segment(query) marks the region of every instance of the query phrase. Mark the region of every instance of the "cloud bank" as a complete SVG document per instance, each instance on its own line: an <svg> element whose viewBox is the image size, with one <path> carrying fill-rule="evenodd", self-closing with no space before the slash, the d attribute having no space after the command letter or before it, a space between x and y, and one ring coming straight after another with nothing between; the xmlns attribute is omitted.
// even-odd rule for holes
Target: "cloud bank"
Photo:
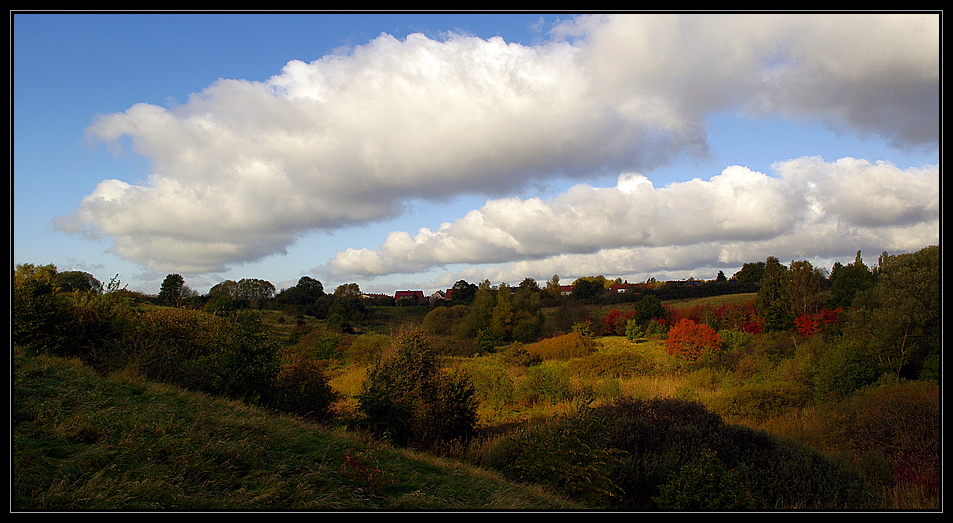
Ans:
<svg viewBox="0 0 953 523"><path fill-rule="evenodd" d="M918 248L937 241L939 230L939 169L935 166L903 170L889 163L845 158L829 163L816 156L776 163L774 177L736 165L707 180L695 179L656 189L646 177L636 174L622 174L616 187L600 188L580 184L550 200L508 198L487 201L486 205L451 223L444 223L435 231L421 229L415 236L405 232L392 232L379 250L351 249L339 253L324 269L331 277L361 279L396 273L410 273L455 264L511 263L483 271L508 281L542 275L635 274L731 266L772 256L836 256L855 252L858 245L904 250Z"/></svg>
<svg viewBox="0 0 953 523"><path fill-rule="evenodd" d="M779 180L735 166L706 182L693 181L658 189L640 175L622 176L618 187L605 189L578 186L551 201L507 199L519 189L550 180L582 180L593 174L646 172L686 155L707 155L705 116L729 109L761 115L819 119L841 131L882 136L898 147L937 147L939 129L939 20L937 15L659 15L581 16L556 26L548 43L530 46L456 35L437 41L415 33L402 40L384 34L364 45L308 63L293 60L267 82L221 79L174 109L139 103L122 113L101 116L88 129L89 136L119 149L124 142L152 163L152 175L141 181L103 180L70 215L55 220L63 232L110 237L114 254L155 270L205 274L284 252L303 234L393 218L403 212L406 201L478 194L494 197L486 206L435 232L393 233L379 251L347 251L328 264L341 274L372 275L421 270L438 264L525 262L561 255L609 256L610 250L688 248L711 241L751 242L783 237L794 241L800 228L787 218L816 207L833 214L823 223L831 227L911 227L933 212L916 191L913 202L880 192L884 166L849 169L837 176L816 174L841 163L794 174L805 159L783 165ZM886 208L878 212L842 188L863 182ZM702 219L687 221L680 213L686 200ZM805 187L812 183L833 191L830 196ZM624 210L624 203L636 201L641 207Z"/></svg>

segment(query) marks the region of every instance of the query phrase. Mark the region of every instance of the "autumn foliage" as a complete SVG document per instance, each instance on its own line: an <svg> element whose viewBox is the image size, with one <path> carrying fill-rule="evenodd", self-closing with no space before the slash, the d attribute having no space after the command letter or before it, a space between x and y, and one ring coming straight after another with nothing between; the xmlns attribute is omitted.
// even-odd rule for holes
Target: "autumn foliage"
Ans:
<svg viewBox="0 0 953 523"><path fill-rule="evenodd" d="M574 331L567 334L557 336L540 341L526 346L526 350L532 356L544 360L565 360L588 356L597 350L596 344L588 337L577 331Z"/></svg>
<svg viewBox="0 0 953 523"><path fill-rule="evenodd" d="M691 319L683 318L676 323L670 330L665 344L666 350L671 355L690 361L696 361L711 352L721 350L723 345L721 338L715 330L706 325L697 323Z"/></svg>
<svg viewBox="0 0 953 523"><path fill-rule="evenodd" d="M826 326L835 324L843 310L841 307L834 309L825 309L816 314L804 314L795 318L795 326L799 336L811 336L820 332Z"/></svg>

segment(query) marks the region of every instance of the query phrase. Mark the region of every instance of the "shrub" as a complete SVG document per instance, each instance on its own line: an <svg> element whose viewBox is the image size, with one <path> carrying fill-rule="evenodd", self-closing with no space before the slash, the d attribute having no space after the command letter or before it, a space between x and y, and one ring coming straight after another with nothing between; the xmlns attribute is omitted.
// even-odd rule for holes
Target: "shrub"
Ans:
<svg viewBox="0 0 953 523"><path fill-rule="evenodd" d="M651 499L662 509L693 510L736 510L750 508L749 499L750 495L741 480L741 476L736 470L729 470L713 451L705 449L700 455L685 465L674 475L673 479L659 488L659 494Z"/></svg>
<svg viewBox="0 0 953 523"><path fill-rule="evenodd" d="M665 345L667 353L688 361L697 361L713 351L718 351L722 349L722 341L720 336L709 326L697 323L691 319L683 318L676 323L670 330Z"/></svg>
<svg viewBox="0 0 953 523"><path fill-rule="evenodd" d="M331 408L338 396L329 385L329 381L318 362L305 360L299 360L281 366L276 379L275 394L272 406L278 410L295 414L317 421L327 421L332 417Z"/></svg>
<svg viewBox="0 0 953 523"><path fill-rule="evenodd" d="M631 319L626 322L625 335L629 340L636 340L658 336L666 335L667 330L664 324L665 319L656 318L641 322L635 319Z"/></svg>
<svg viewBox="0 0 953 523"><path fill-rule="evenodd" d="M849 342L849 340L841 339L831 344L826 351L822 354L814 367L812 378L816 393L823 399L832 399L845 396L873 383L881 376L881 370L873 358L861 347Z"/></svg>
<svg viewBox="0 0 953 523"><path fill-rule="evenodd" d="M507 368L502 363L488 363L485 358L466 361L463 366L474 387L475 395L480 401L494 408L499 408L513 400L515 387Z"/></svg>
<svg viewBox="0 0 953 523"><path fill-rule="evenodd" d="M732 416L762 421L766 419L795 409L799 409L809 404L812 398L812 392L809 387L801 384L781 381L777 382L751 383L737 388L725 391L713 401L714 410L724 416Z"/></svg>
<svg viewBox="0 0 953 523"><path fill-rule="evenodd" d="M651 373L654 369L653 365L641 355L636 353L628 352L608 353L597 352L586 357L572 360L568 363L570 371L581 376L622 378L637 375Z"/></svg>
<svg viewBox="0 0 953 523"><path fill-rule="evenodd" d="M724 351L738 350L742 349L748 345L754 338L753 334L742 330L730 329L724 329L718 332L722 339Z"/></svg>
<svg viewBox="0 0 953 523"><path fill-rule="evenodd" d="M69 336L75 326L67 306L66 298L59 293L55 283L56 269L53 265L35 266L31 264L21 264L16 267L14 277L12 338L16 345L38 352L44 352L61 356L71 356L76 354L76 346L70 342Z"/></svg>
<svg viewBox="0 0 953 523"><path fill-rule="evenodd" d="M705 367L696 370L685 376L685 385L692 389L700 389L710 391L714 391L718 389L724 377L724 373L711 368Z"/></svg>
<svg viewBox="0 0 953 523"><path fill-rule="evenodd" d="M795 327L799 336L805 337L812 336L837 323L839 315L844 309L838 308L836 309L824 309L818 313L814 314L803 314L794 319Z"/></svg>
<svg viewBox="0 0 953 523"><path fill-rule="evenodd" d="M449 307L435 307L429 312L423 320L421 326L422 330L427 333L437 335L449 335L455 318Z"/></svg>
<svg viewBox="0 0 953 523"><path fill-rule="evenodd" d="M507 478L517 481L540 483L566 495L594 506L606 505L620 493L618 487L614 482L614 473L621 463L621 452L606 445L603 437L593 418L577 415L560 417L523 427L495 442L486 453L485 466L502 472Z"/></svg>
<svg viewBox="0 0 953 523"><path fill-rule="evenodd" d="M636 312L632 311L624 313L614 308L600 321L601 331L603 335L615 335L622 336L626 335L627 327L627 322L635 318Z"/></svg>
<svg viewBox="0 0 953 523"><path fill-rule="evenodd" d="M219 349L227 345L226 336L229 320L198 311L165 307L149 307L135 318L130 327L111 345L113 364L120 367L132 366L149 379L175 384L188 389L216 393L215 356Z"/></svg>
<svg viewBox="0 0 953 523"><path fill-rule="evenodd" d="M586 356L596 351L597 347L593 341L579 332L574 332L557 336L525 346L528 353L543 360L554 359L562 360Z"/></svg>
<svg viewBox="0 0 953 523"><path fill-rule="evenodd" d="M363 416L365 424L373 433L398 445L428 448L454 439L471 437L476 421L475 390L466 375L444 373L438 366L435 357L422 333L410 330L395 337L393 353L371 369L358 398L358 410Z"/></svg>
<svg viewBox="0 0 953 523"><path fill-rule="evenodd" d="M509 346L500 353L500 361L507 365L527 367L540 363L540 358L531 355L522 343L516 342Z"/></svg>
<svg viewBox="0 0 953 523"><path fill-rule="evenodd" d="M725 304L719 307L716 311L720 321L720 330L739 330L745 332L754 333L760 331L758 315L754 303L754 299L749 302L741 304Z"/></svg>
<svg viewBox="0 0 953 523"><path fill-rule="evenodd" d="M531 400L543 400L555 403L573 398L573 392L568 369L563 365L548 365L544 364L531 367L527 370L526 378L520 385L521 395Z"/></svg>
<svg viewBox="0 0 953 523"><path fill-rule="evenodd" d="M940 451L941 431L940 390L936 384L918 382L888 383L868 388L856 393L835 408L838 414L841 441L850 442L851 449L883 456L892 464L893 484L914 484L931 495L938 495L940 483Z"/></svg>
<svg viewBox="0 0 953 523"><path fill-rule="evenodd" d="M315 329L311 329L297 344L302 353L310 358L326 360L334 359L338 357L338 348L340 344L341 338L336 332Z"/></svg>
<svg viewBox="0 0 953 523"><path fill-rule="evenodd" d="M607 445L626 452L617 474L616 484L624 491L618 506L636 510L660 509L658 502L675 503L680 499L675 493L691 494L676 488L701 479L696 472L706 466L704 453L711 451L724 466L723 472L731 471L732 480L744 485L746 503L753 508L856 509L868 508L874 500L859 477L804 447L776 439L763 432L724 423L720 417L696 402L666 399L639 400L621 397L612 403L593 409L592 414L599 420L595 424L605 431ZM731 489L736 494L741 492L737 485Z"/></svg>
<svg viewBox="0 0 953 523"><path fill-rule="evenodd" d="M215 363L216 393L250 403L266 404L271 401L280 367L277 344L273 342L257 317L243 314L238 316L230 322L223 341L214 357Z"/></svg>
<svg viewBox="0 0 953 523"><path fill-rule="evenodd" d="M513 340L522 343L531 343L535 341L539 338L542 328L542 320L541 316L528 313L527 311L518 311L514 318L514 323L512 335Z"/></svg>
<svg viewBox="0 0 953 523"><path fill-rule="evenodd" d="M345 352L346 359L350 362L361 365L369 365L375 362L391 344L391 337L381 334L363 334L353 339Z"/></svg>

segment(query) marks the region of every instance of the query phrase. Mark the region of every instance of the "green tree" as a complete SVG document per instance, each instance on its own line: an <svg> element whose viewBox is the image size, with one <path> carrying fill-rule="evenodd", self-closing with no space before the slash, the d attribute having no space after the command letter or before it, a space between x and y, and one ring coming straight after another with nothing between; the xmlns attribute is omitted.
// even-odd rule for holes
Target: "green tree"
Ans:
<svg viewBox="0 0 953 523"><path fill-rule="evenodd" d="M496 301L492 310L489 327L489 331L494 338L500 342L505 343L511 340L513 327L514 313L511 301L511 288L503 282L500 286L496 294Z"/></svg>
<svg viewBox="0 0 953 523"><path fill-rule="evenodd" d="M168 274L160 286L160 291L158 297L162 303L169 305L179 306L184 298L185 284L184 278L179 274Z"/></svg>
<svg viewBox="0 0 953 523"><path fill-rule="evenodd" d="M756 308L764 319L766 330L771 331L789 330L793 325L793 318L790 313L791 307L791 301L788 292L788 269L774 257L768 257L765 263L764 273L761 280L756 300Z"/></svg>
<svg viewBox="0 0 953 523"><path fill-rule="evenodd" d="M557 299L561 294L560 279L558 275L553 275L547 282L545 286L544 291L552 297Z"/></svg>
<svg viewBox="0 0 953 523"><path fill-rule="evenodd" d="M940 311L940 259L938 246L931 246L914 253L891 256L885 253L880 259L877 280L872 290L875 306L870 312L870 321L852 322L860 329L864 330L869 334L867 340L874 357L885 371L897 376L908 377L917 377L930 359L939 359L941 322Z"/></svg>
<svg viewBox="0 0 953 523"><path fill-rule="evenodd" d="M635 310L635 314L632 319L636 321L638 324L643 326L651 320L655 318L664 318L668 315L668 311L662 304L657 296L649 294L644 296L636 303Z"/></svg>
<svg viewBox="0 0 953 523"><path fill-rule="evenodd" d="M582 277L575 280L572 285L572 295L574 299L581 300L590 300L595 299L603 295L606 289L604 277L601 276L597 277ZM597 279L602 277L602 280Z"/></svg>
<svg viewBox="0 0 953 523"><path fill-rule="evenodd" d="M531 343L537 340L540 336L543 319L539 312L533 313L526 310L519 310L514 315L514 320L512 339L522 343Z"/></svg>
<svg viewBox="0 0 953 523"><path fill-rule="evenodd" d="M535 280L531 278L526 278L521 282L513 296L513 307L515 311L525 311L534 314L542 308L542 302L540 297L541 289Z"/></svg>
<svg viewBox="0 0 953 523"><path fill-rule="evenodd" d="M815 314L820 310L822 303L822 298L821 294L826 285L826 280L820 269L815 267L807 260L791 261L785 290L790 302L790 314L795 317L807 314Z"/></svg>
<svg viewBox="0 0 953 523"><path fill-rule="evenodd" d="M306 297L313 301L325 294L323 284L319 281L313 278L306 276L302 276L298 281L295 287Z"/></svg>
<svg viewBox="0 0 953 523"><path fill-rule="evenodd" d="M356 283L346 283L340 285L336 288L334 292L334 296L339 297L360 297L362 293L358 284Z"/></svg>
<svg viewBox="0 0 953 523"><path fill-rule="evenodd" d="M278 348L259 319L246 313L233 318L230 322L216 356L216 386L217 392L227 397L255 404L267 404L273 401L277 377L280 370L280 363Z"/></svg>
<svg viewBox="0 0 953 523"><path fill-rule="evenodd" d="M208 295L211 298L215 298L223 296L236 300L239 299L239 290L238 283L232 280L226 280L217 284L210 288Z"/></svg>
<svg viewBox="0 0 953 523"><path fill-rule="evenodd" d="M532 292L538 292L541 290L539 285L534 278L527 277L518 285L518 289L525 290Z"/></svg>
<svg viewBox="0 0 953 523"><path fill-rule="evenodd" d="M265 302L275 297L276 288L272 283L265 280L253 278L242 278L237 284L238 295L237 299L243 302L249 307L258 309L263 306Z"/></svg>
<svg viewBox="0 0 953 523"><path fill-rule="evenodd" d="M468 282L464 280L460 280L455 283L451 289L451 294L450 299L453 304L468 304L472 302L475 296L479 286Z"/></svg>
<svg viewBox="0 0 953 523"><path fill-rule="evenodd" d="M55 285L63 292L88 292L99 293L103 290L103 286L97 279L87 272L79 271L66 271L57 273L55 277Z"/></svg>
<svg viewBox="0 0 953 523"><path fill-rule="evenodd" d="M861 251L857 251L854 262L844 266L839 263L835 263L829 278L830 291L828 308L849 308L852 304L857 293L870 289L874 283L874 276L861 257Z"/></svg>
<svg viewBox="0 0 953 523"><path fill-rule="evenodd" d="M496 293L488 280L483 280L477 288L474 298L468 309L467 315L453 327L453 334L455 338L462 339L467 338L471 339L475 338L480 331L485 331L489 328L494 308L496 304Z"/></svg>
<svg viewBox="0 0 953 523"><path fill-rule="evenodd" d="M766 262L753 262L743 264L742 269L737 272L733 275L733 278L742 284L760 284L762 278L766 267Z"/></svg>

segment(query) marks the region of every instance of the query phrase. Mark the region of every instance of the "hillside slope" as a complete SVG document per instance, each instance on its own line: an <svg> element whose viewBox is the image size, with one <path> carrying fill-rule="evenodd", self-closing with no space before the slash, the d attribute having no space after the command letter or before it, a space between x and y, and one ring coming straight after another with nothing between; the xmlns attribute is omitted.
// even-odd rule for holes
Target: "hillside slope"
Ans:
<svg viewBox="0 0 953 523"><path fill-rule="evenodd" d="M580 508L538 488L506 482L497 474L424 454L375 445L354 435L271 414L248 406L145 381L129 374L102 378L77 361L18 353L14 355L12 436L12 510L502 510L515 509L544 510Z"/></svg>

